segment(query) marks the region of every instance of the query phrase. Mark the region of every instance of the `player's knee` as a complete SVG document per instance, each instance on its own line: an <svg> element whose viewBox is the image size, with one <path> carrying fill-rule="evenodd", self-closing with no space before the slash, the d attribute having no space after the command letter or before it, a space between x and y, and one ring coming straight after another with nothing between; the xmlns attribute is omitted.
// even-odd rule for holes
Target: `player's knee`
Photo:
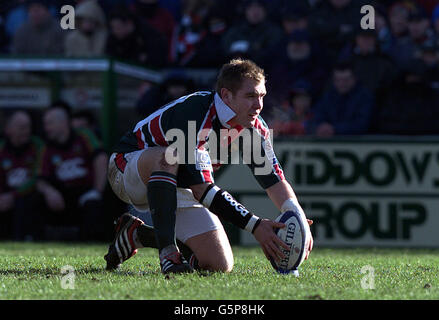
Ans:
<svg viewBox="0 0 439 320"><path fill-rule="evenodd" d="M233 271L234 261L233 257L219 256L215 256L217 257L211 257L208 259L204 261L199 261L199 264L201 268L207 270L217 272L225 272L227 273Z"/></svg>

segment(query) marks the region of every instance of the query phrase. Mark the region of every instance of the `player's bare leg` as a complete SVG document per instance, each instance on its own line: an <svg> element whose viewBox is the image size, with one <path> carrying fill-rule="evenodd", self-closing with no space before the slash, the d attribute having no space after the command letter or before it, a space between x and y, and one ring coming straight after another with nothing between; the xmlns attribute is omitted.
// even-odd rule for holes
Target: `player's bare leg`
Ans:
<svg viewBox="0 0 439 320"><path fill-rule="evenodd" d="M193 252L193 256L190 260L196 259L197 261L195 267L198 269L213 271L228 272L232 271L234 263L233 253L227 236L223 228L214 230L189 238L185 243ZM194 261L189 261L193 264L194 264Z"/></svg>
<svg viewBox="0 0 439 320"><path fill-rule="evenodd" d="M153 147L142 151L137 161L137 168L138 174L146 188L146 193L143 188L139 188L141 194L136 195L138 199L131 199L134 205L139 205L135 202L148 202L150 209L155 231L155 235L159 250L160 264L163 273L172 273L189 272L193 271L190 266L179 251L176 244L175 231L175 213L177 205L176 176L178 168L178 164L172 165L167 162L165 157L166 151L166 147ZM135 232L136 228L128 228L127 232L117 235L113 245L117 243L124 243L123 239L117 239L125 236L129 243L135 243ZM133 255L129 252L125 252L121 249L122 254L121 263ZM128 223L132 223L133 219L125 219ZM136 250L132 246L131 250ZM107 264L108 269L108 259Z"/></svg>

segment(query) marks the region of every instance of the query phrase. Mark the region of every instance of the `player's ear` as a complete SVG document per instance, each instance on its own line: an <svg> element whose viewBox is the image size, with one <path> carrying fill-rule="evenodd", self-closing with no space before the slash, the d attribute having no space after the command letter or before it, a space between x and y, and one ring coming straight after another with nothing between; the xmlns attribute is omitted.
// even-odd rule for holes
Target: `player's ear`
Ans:
<svg viewBox="0 0 439 320"><path fill-rule="evenodd" d="M223 101L229 106L230 106L230 104L232 96L232 92L226 88L221 88L220 93L220 95Z"/></svg>

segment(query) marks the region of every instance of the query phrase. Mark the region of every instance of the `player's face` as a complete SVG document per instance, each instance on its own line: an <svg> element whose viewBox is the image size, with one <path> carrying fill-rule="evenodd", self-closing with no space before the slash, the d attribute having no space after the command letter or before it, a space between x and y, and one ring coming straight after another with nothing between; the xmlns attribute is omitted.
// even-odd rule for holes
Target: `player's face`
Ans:
<svg viewBox="0 0 439 320"><path fill-rule="evenodd" d="M239 125L245 128L249 128L255 125L256 120L263 108L263 99L266 94L265 79L258 81L251 79L245 79L240 89L234 94L226 89L226 93L223 97L223 101L237 114L232 120L233 125Z"/></svg>

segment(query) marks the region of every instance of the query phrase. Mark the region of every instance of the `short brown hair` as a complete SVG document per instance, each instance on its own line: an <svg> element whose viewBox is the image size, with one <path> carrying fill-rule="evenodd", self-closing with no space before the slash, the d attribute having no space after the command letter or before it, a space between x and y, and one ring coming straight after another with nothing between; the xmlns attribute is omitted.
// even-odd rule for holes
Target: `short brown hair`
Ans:
<svg viewBox="0 0 439 320"><path fill-rule="evenodd" d="M216 84L216 91L220 94L221 89L225 88L229 90L234 94L241 88L242 83L244 79L250 79L254 80L259 81L265 80L265 74L263 69L258 66L251 60L246 60L238 58L239 59L234 59L227 63L223 65L219 73Z"/></svg>

